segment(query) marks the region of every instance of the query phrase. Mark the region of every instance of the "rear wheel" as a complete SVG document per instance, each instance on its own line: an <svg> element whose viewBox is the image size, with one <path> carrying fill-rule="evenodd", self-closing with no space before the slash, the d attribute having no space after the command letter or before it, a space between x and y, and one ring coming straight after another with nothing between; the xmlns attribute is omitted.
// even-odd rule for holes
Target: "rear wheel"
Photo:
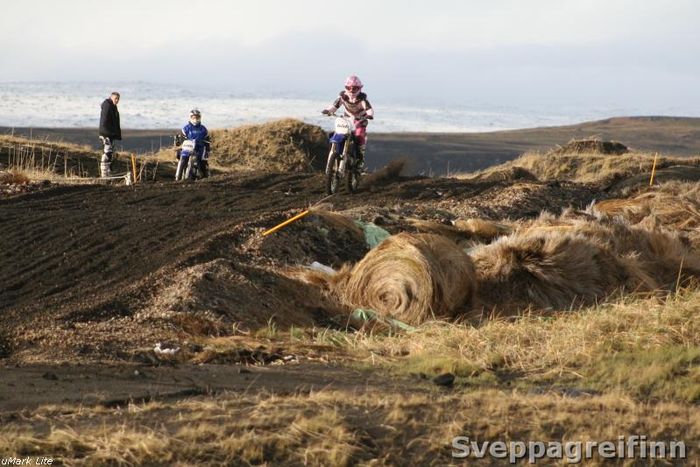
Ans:
<svg viewBox="0 0 700 467"><path fill-rule="evenodd" d="M354 166L348 170L347 177L347 190L351 193L355 193L359 187L360 177L360 173L358 169Z"/></svg>

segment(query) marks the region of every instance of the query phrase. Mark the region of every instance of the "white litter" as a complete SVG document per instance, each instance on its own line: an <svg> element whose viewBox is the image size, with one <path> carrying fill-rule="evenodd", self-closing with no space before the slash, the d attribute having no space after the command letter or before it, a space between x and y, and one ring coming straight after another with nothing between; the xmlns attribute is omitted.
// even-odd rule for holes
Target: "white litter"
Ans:
<svg viewBox="0 0 700 467"><path fill-rule="evenodd" d="M161 343L159 341L155 346L153 350L158 355L163 355L172 356L176 354L176 353L180 351L180 347L176 346L163 348Z"/></svg>
<svg viewBox="0 0 700 467"><path fill-rule="evenodd" d="M330 275L334 275L338 272L332 268L316 261L314 261L309 267L309 269L316 270Z"/></svg>

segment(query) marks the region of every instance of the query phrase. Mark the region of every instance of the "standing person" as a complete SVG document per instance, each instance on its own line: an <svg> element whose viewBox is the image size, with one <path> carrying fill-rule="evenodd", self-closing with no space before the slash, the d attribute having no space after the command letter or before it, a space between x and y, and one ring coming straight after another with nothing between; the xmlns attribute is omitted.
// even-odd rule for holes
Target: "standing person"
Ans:
<svg viewBox="0 0 700 467"><path fill-rule="evenodd" d="M104 147L104 151L101 159L100 170L101 177L108 177L111 173L111 165L113 154L114 142L121 139L120 115L117 106L121 95L117 92L112 92L109 98L105 99L101 105L101 111L99 131L99 135Z"/></svg>
<svg viewBox="0 0 700 467"><path fill-rule="evenodd" d="M364 168L366 147L366 128L368 124L368 120L374 118L374 110L369 102L365 93L361 92L363 85L360 79L356 75L351 75L345 79L345 89L339 93L338 98L327 108L322 111L323 114L330 115L343 106L345 110L345 115L354 117L355 128L355 137L358 145L359 165L360 170Z"/></svg>
<svg viewBox="0 0 700 467"><path fill-rule="evenodd" d="M208 153L210 149L210 141L207 128L201 122L201 111L197 109L190 110L189 121L183 128L182 133L186 140L193 140L195 143L195 153L197 160L197 166L202 177L205 178L209 175L208 166Z"/></svg>

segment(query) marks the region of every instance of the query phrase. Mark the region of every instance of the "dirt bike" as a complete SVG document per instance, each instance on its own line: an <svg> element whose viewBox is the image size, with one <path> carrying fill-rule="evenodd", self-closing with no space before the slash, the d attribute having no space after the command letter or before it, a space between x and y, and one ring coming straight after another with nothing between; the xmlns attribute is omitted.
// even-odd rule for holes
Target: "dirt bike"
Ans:
<svg viewBox="0 0 700 467"><path fill-rule="evenodd" d="M336 193L341 182L345 177L347 190L352 194L358 189L362 172L358 164L359 156L357 153L358 147L355 140L355 125L352 117L339 116L330 113L326 116L335 117L334 131L331 135L329 140L331 144L326 167L326 192L330 195Z"/></svg>
<svg viewBox="0 0 700 467"><path fill-rule="evenodd" d="M201 167L198 166L195 148L196 144L194 140L185 139L184 135L175 135L174 140L176 148L176 156L178 160L175 176L175 180L178 181L208 177L209 173L208 166L208 148L205 146L201 160Z"/></svg>

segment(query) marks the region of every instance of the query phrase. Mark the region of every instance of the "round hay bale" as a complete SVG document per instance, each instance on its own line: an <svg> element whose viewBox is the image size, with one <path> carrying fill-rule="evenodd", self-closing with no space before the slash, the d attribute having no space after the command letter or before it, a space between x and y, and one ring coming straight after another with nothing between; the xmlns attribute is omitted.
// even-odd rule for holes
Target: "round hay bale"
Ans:
<svg viewBox="0 0 700 467"><path fill-rule="evenodd" d="M345 302L354 306L370 308L380 313L410 324L416 325L430 319L451 318L470 301L474 293L474 269L470 257L453 242L439 235L402 233L388 238L364 257L336 286L336 291Z"/></svg>

